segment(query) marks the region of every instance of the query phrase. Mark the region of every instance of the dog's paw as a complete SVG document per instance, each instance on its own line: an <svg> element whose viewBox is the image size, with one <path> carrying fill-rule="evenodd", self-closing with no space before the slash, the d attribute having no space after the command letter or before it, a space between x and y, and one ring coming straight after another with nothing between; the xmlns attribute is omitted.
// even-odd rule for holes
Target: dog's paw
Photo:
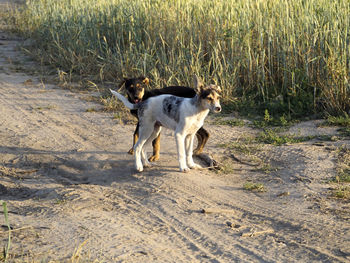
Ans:
<svg viewBox="0 0 350 263"><path fill-rule="evenodd" d="M134 151L132 147L128 152L128 154L133 155L134 153Z"/></svg>
<svg viewBox="0 0 350 263"><path fill-rule="evenodd" d="M149 159L150 162L153 162L159 160L159 155L152 155Z"/></svg>
<svg viewBox="0 0 350 263"><path fill-rule="evenodd" d="M143 165L144 168L148 168L152 167L152 164L147 161L147 163L146 161Z"/></svg>
<svg viewBox="0 0 350 263"><path fill-rule="evenodd" d="M203 167L195 163L191 163L193 164L189 164L189 167L192 169L200 169Z"/></svg>
<svg viewBox="0 0 350 263"><path fill-rule="evenodd" d="M186 173L190 171L190 168L188 167L183 167L185 168L180 168L180 171Z"/></svg>
<svg viewBox="0 0 350 263"><path fill-rule="evenodd" d="M136 165L135 167L138 172L142 172L143 170L143 165Z"/></svg>

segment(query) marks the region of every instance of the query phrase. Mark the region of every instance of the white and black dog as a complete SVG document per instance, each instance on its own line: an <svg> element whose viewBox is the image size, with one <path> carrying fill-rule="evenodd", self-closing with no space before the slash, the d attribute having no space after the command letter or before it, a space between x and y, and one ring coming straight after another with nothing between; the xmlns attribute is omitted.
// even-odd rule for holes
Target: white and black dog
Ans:
<svg viewBox="0 0 350 263"><path fill-rule="evenodd" d="M161 95L152 97L147 100L137 104L132 104L121 94L112 90L111 91L115 96L123 102L126 107L132 110L138 109L139 126L139 138L134 148L135 156L135 166L138 172L143 172L143 166L148 167L151 166L144 151L144 147L151 143L159 134L161 130L161 126L174 130L179 160L180 171L187 172L191 169L196 168L200 168L199 164L195 164L192 157L194 137L199 128L203 127L204 121L210 110L214 112L220 112L221 108L219 99L220 87L215 85L204 85L202 81L195 75L194 81L195 85L196 96L192 98L177 97L172 95Z"/></svg>

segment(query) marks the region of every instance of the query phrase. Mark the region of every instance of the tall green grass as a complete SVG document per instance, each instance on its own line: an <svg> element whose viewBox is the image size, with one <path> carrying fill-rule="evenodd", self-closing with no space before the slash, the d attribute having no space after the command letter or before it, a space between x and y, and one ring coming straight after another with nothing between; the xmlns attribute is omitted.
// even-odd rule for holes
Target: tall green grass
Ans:
<svg viewBox="0 0 350 263"><path fill-rule="evenodd" d="M113 80L126 76L146 75L153 80L155 86L180 84L191 85L191 74L197 74L222 86L224 91L224 99L239 97L240 102L256 107L260 105L273 113L279 111L290 116L298 116L325 110L332 114L350 111L350 86L349 81L350 69L350 0L218 0L214 1L208 0L132 0L28 0L26 9L16 15L15 23L18 30L36 40L35 46L40 57L62 70L95 77L101 80Z"/></svg>

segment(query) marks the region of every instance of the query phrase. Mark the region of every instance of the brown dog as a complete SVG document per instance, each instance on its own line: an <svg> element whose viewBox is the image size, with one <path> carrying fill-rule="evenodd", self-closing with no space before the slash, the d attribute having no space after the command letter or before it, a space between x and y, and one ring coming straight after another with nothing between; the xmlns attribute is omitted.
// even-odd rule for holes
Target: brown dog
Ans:
<svg viewBox="0 0 350 263"><path fill-rule="evenodd" d="M180 97L193 98L196 94L195 90L189 87L179 86L171 86L160 89L146 90L146 88L149 84L149 79L144 77L137 77L139 78L124 79L120 85L120 87L124 84L126 90L128 99L131 103L135 104L148 99L148 98L164 94L168 94ZM202 152L205 145L209 138L209 134L202 126L196 133L198 144L195 150L193 151L194 155L198 155ZM160 145L160 135L152 142L153 148L153 155L149 159L149 161L156 161L159 159ZM128 151L129 155L134 153L134 146L138 140L139 130L139 123L137 123L133 138L133 147ZM138 117L137 110L132 110L130 111L137 119Z"/></svg>

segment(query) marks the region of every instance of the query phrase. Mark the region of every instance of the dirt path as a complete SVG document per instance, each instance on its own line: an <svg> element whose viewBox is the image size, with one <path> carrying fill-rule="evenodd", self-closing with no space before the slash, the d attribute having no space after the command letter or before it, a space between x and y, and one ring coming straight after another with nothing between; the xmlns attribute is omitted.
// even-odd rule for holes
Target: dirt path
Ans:
<svg viewBox="0 0 350 263"><path fill-rule="evenodd" d="M336 147L349 145L349 141L325 142L315 145L315 140L304 143L277 147L265 145L254 155L270 167L268 172L262 168L231 161L232 172L227 174L204 170L184 174L178 172L174 139L169 131L162 134L162 159L152 168L140 174L134 171L133 158L126 153L130 146L134 126L117 124L110 113L86 112L89 108L101 106L81 99L88 95L61 89L41 81L38 77L23 72L22 67L26 67L32 63L15 48L22 41L0 32L0 197L8 204L10 222L13 228L10 254L13 261L44 262L54 261L61 262L70 261L73 255L87 263L96 259L103 262L350 262L350 208L348 203L330 198L328 180L336 174ZM248 127L236 127L205 125L212 135L207 150L217 158L226 158L228 150L217 145L235 141L258 131ZM299 133L334 134L335 129L318 127L316 122L307 122L291 129ZM245 181L262 182L268 191L259 193L244 190L243 185ZM0 231L3 245L7 244L7 232L4 225ZM213 213L201 213L202 208Z"/></svg>

